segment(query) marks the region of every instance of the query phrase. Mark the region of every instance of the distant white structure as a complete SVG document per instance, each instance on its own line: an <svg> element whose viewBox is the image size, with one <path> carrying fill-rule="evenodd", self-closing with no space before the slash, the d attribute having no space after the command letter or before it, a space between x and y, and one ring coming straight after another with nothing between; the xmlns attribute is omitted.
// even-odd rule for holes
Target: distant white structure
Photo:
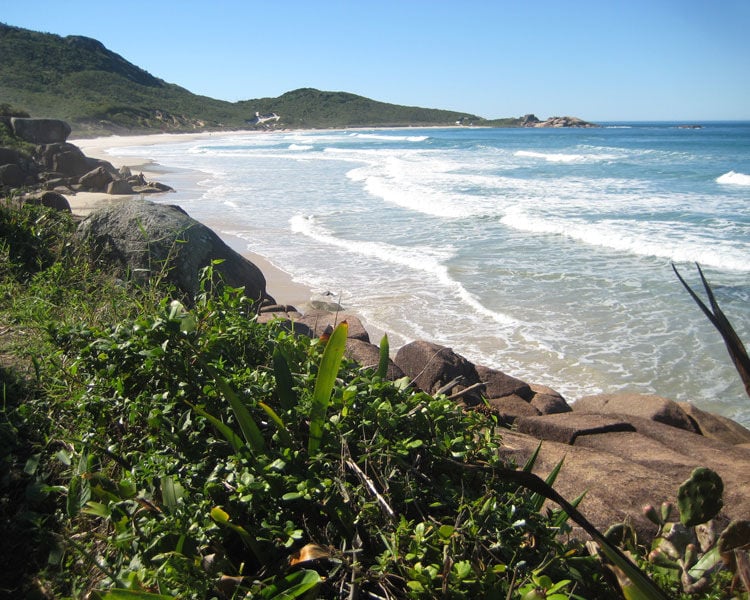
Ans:
<svg viewBox="0 0 750 600"><path fill-rule="evenodd" d="M250 124L257 125L265 123L271 121L278 121L281 117L274 112L269 114L264 114L262 115L257 111L254 118L247 121Z"/></svg>

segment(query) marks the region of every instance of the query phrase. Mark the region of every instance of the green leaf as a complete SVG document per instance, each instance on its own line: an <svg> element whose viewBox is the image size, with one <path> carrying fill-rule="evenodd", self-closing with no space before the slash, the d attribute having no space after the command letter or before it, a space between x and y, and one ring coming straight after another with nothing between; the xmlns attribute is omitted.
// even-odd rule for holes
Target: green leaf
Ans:
<svg viewBox="0 0 750 600"><path fill-rule="evenodd" d="M310 436L308 444L308 453L313 454L319 447L322 441L323 431L323 424L325 420L334 384L338 373L345 348L348 332L348 324L344 321L336 327L329 339L323 354L316 379L310 417Z"/></svg>
<svg viewBox="0 0 750 600"><path fill-rule="evenodd" d="M525 473L531 473L535 464L542 446L541 440L535 451L529 458L522 469Z"/></svg>
<svg viewBox="0 0 750 600"><path fill-rule="evenodd" d="M83 508L90 499L91 495L91 489L90 482L80 475L74 475L71 479L68 489L66 504L66 511L68 516L72 518Z"/></svg>
<svg viewBox="0 0 750 600"><path fill-rule="evenodd" d="M280 347L276 346L272 355L274 375L276 382L276 390L282 410L287 411L291 410L299 402L293 388L293 379L289 365L288 358Z"/></svg>
<svg viewBox="0 0 750 600"><path fill-rule="evenodd" d="M550 486L553 486L558 476L564 461L564 456L553 469L545 480L545 483ZM536 493L531 496L530 502L532 509L539 513L544 503L545 499L543 495ZM541 446L541 442L537 449L538 450Z"/></svg>
<svg viewBox="0 0 750 600"><path fill-rule="evenodd" d="M387 378L389 363L389 341L386 333L384 334L381 340L379 350L379 361L376 374L379 377L384 380Z"/></svg>
<svg viewBox="0 0 750 600"><path fill-rule="evenodd" d="M302 597L304 595L317 589L321 582L321 577L316 571L309 569L303 569L291 573L287 575L277 583L268 586L261 591L260 597L266 600L290 600ZM313 598L318 596L312 595Z"/></svg>
<svg viewBox="0 0 750 600"><path fill-rule="evenodd" d="M173 512L178 506L178 501L185 496L185 489L170 476L164 476L160 479L162 495L162 498L164 505L169 512Z"/></svg>
<svg viewBox="0 0 750 600"><path fill-rule="evenodd" d="M265 411L271 420L276 426L279 432L280 438L285 447L292 447L292 440L288 430L282 419L279 416L270 406L263 402L258 401L258 406Z"/></svg>
<svg viewBox="0 0 750 600"><path fill-rule="evenodd" d="M230 427L200 407L186 401L186 402L193 410L207 419L225 438L232 446L235 452L239 452L243 449L245 445L241 438L234 433Z"/></svg>
<svg viewBox="0 0 750 600"><path fill-rule="evenodd" d="M213 374L218 387L229 402L236 417L245 440L252 450L256 452L263 452L265 449L265 442L261 432L257 425L251 416L247 408L224 378L214 372Z"/></svg>

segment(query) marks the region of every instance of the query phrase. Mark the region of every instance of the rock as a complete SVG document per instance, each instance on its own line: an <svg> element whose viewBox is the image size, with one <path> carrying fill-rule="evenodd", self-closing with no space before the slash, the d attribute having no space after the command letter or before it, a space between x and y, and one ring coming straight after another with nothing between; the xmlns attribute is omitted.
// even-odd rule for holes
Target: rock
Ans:
<svg viewBox="0 0 750 600"><path fill-rule="evenodd" d="M80 177L98 165L98 161L87 158L77 146L67 143L53 143L42 145L37 147L37 160L46 170L55 172L70 177Z"/></svg>
<svg viewBox="0 0 750 600"><path fill-rule="evenodd" d="M527 434L541 440L548 440L572 445L579 436L583 436L620 431L635 431L635 429L627 420L613 416L596 414L581 414L573 412L543 416L519 418L516 422L516 427L519 432Z"/></svg>
<svg viewBox="0 0 750 600"><path fill-rule="evenodd" d="M113 177L102 165L86 173L79 178L79 183L86 189L97 191L102 191L106 190L109 184L113 181Z"/></svg>
<svg viewBox="0 0 750 600"><path fill-rule="evenodd" d="M52 191L47 191L45 192L32 194L24 198L24 202L43 205L43 206L70 213L71 209L69 202L65 196L59 193Z"/></svg>
<svg viewBox="0 0 750 600"><path fill-rule="evenodd" d="M314 333L314 337L319 337L329 328L333 329L340 323L345 320L348 322L348 338L361 340L370 343L369 335L361 321L357 316L350 313L338 312L330 312L323 310L314 310L307 313L299 320L308 326Z"/></svg>
<svg viewBox="0 0 750 600"><path fill-rule="evenodd" d="M17 163L6 164L0 165L0 185L10 187L21 187L26 181L27 175Z"/></svg>
<svg viewBox="0 0 750 600"><path fill-rule="evenodd" d="M291 313L278 312L266 312L258 314L256 319L258 323L266 324L277 321L283 329L298 336L302 336L311 338L315 337L314 332L306 325L300 322L297 317L291 315Z"/></svg>
<svg viewBox="0 0 750 600"><path fill-rule="evenodd" d="M27 118L14 117L10 119L11 126L15 135L25 141L35 144L41 144L62 143L66 141L71 132L71 126L63 120L51 119Z"/></svg>
<svg viewBox="0 0 750 600"><path fill-rule="evenodd" d="M695 424L699 433L706 437L724 442L730 444L743 444L750 443L750 430L735 422L730 419L703 411L691 404L686 402L677 403L683 411L690 417Z"/></svg>
<svg viewBox="0 0 750 600"><path fill-rule="evenodd" d="M455 352L450 348L423 341L416 341L403 346L397 353L395 362L407 376L411 378L414 384L422 390L430 394L434 394L441 388L458 377L462 377L462 383L452 391L459 391L480 382L480 378L474 365L466 359ZM478 392L470 398L464 398L469 403L480 400L482 394Z"/></svg>
<svg viewBox="0 0 750 600"><path fill-rule="evenodd" d="M21 164L21 154L17 150L10 148L0 147L0 165L13 164Z"/></svg>
<svg viewBox="0 0 750 600"><path fill-rule="evenodd" d="M310 303L311 308L322 311L335 312L345 310L336 300L337 297L332 292L325 292L323 293L314 295L310 300L309 305Z"/></svg>
<svg viewBox="0 0 750 600"><path fill-rule="evenodd" d="M497 416L500 424L510 426L520 417L530 417L540 415L539 411L535 408L525 399L517 395L508 395L498 398L490 398L485 400L485 406L478 405L474 408Z"/></svg>
<svg viewBox="0 0 750 600"><path fill-rule="evenodd" d="M632 415L649 419L692 432L697 434L698 430L694 423L681 407L676 402L655 395L645 394L622 393L620 394L603 394L588 396L577 400L573 405L573 411L579 412Z"/></svg>
<svg viewBox="0 0 750 600"><path fill-rule="evenodd" d="M366 368L376 370L379 364L380 356L380 350L378 346L359 339L351 338L346 341L345 356ZM386 378L392 381L404 377L404 373L393 361L389 359L388 368Z"/></svg>
<svg viewBox="0 0 750 600"><path fill-rule="evenodd" d="M259 313L284 313L285 315L291 313L301 316L301 315L294 306L289 305L285 305L273 303L274 304L266 304L260 307Z"/></svg>
<svg viewBox="0 0 750 600"><path fill-rule="evenodd" d="M565 460L554 488L569 500L586 491L586 496L580 507L581 512L601 530L617 522L628 521L634 525L642 543L648 543L655 533L656 527L643 517L641 510L643 505L675 500L678 487L697 466L706 466L721 475L725 485L723 519L750 517L750 451L740 446L734 446L646 418L629 415L607 415L574 412L536 417L520 417L515 424L518 432L503 432L503 452L523 465L542 440L541 450L534 471L544 478L563 456Z"/></svg>
<svg viewBox="0 0 750 600"><path fill-rule="evenodd" d="M533 395L529 403L542 414L555 414L571 412L572 408L566 401L563 396L551 388L536 384L530 384Z"/></svg>
<svg viewBox="0 0 750 600"><path fill-rule="evenodd" d="M498 370L479 365L475 367L480 379L485 385L485 389L484 394L486 398L500 398L506 396L515 395L529 401L533 395L531 388L528 384L518 379L504 373Z"/></svg>
<svg viewBox="0 0 750 600"><path fill-rule="evenodd" d="M106 193L112 195L132 195L134 191L130 184L126 181L121 179L117 179L109 182L106 189Z"/></svg>
<svg viewBox="0 0 750 600"><path fill-rule="evenodd" d="M200 271L214 260L223 259L222 263L214 267L215 272L221 275L226 284L235 287L244 287L246 296L259 302L268 298L265 279L260 269L228 246L210 229L190 217L179 207L140 200L130 200L114 203L96 211L80 224L76 233L78 240L90 244L94 255L104 263L136 277L141 273L141 279L160 273L190 298L198 293Z"/></svg>

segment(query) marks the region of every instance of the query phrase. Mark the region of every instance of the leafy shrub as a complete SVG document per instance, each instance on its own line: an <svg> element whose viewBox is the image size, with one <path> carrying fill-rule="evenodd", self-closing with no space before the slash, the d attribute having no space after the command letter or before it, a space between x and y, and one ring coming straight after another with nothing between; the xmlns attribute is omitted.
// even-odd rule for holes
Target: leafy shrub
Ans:
<svg viewBox="0 0 750 600"><path fill-rule="evenodd" d="M229 579L247 592L272 594L288 585L293 556L314 546L319 556L296 567L305 571L324 598L354 587L373 594L394 597L431 597L446 593L455 598L505 594L535 573L566 581L565 589L590 590L602 585L598 564L575 546L566 547L555 539L559 531L516 484L497 479L471 465L499 465L495 424L479 413L466 413L445 397L434 398L344 361L323 414L319 448L311 449L318 381L324 368L321 341L296 339L279 327L255 324L250 306L239 290L225 288L219 298L203 293L192 312L165 298L155 310L105 328L59 327L53 332L60 351L55 362L68 366L58 377L68 382L67 401L58 408L70 430L63 437L74 441L54 458L66 468L65 512L72 521L72 532L60 543L59 574L76 594L92 587L132 589L182 597L199 597L219 592ZM76 567L83 561L95 564L99 575L93 579ZM249 421L256 424L259 438L243 437Z"/></svg>

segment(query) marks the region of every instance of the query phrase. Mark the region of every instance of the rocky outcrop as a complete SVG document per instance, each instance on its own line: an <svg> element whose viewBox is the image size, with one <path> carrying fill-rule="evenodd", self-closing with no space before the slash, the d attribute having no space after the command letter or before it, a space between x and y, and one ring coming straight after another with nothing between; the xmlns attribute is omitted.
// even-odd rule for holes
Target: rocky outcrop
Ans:
<svg viewBox="0 0 750 600"><path fill-rule="evenodd" d="M523 127L550 128L590 128L599 127L596 124L588 122L576 117L567 116L559 117L551 117L542 122L533 114L527 114L520 118L522 128Z"/></svg>
<svg viewBox="0 0 750 600"><path fill-rule="evenodd" d="M39 144L62 143L66 141L71 132L71 127L67 122L56 119L27 118L11 117L9 121L12 132L17 137L27 142L35 144Z"/></svg>
<svg viewBox="0 0 750 600"><path fill-rule="evenodd" d="M496 415L498 423L513 428L498 431L503 440L502 455L522 465L542 445L533 471L544 478L564 458L564 464L554 487L569 500L587 492L579 510L601 531L618 522L630 522L643 542L648 542L657 529L642 513L643 505L675 500L678 488L696 467L705 466L716 471L725 482L725 508L719 519L750 518L750 430L730 420L711 415L692 406L649 394L603 394L587 397L570 404L557 392L545 386L526 383L496 370L474 365L448 348L425 342L414 342L399 350L394 361L420 388L432 393L456 377L463 377L463 385L479 381L484 384L481 400L471 407Z"/></svg>
<svg viewBox="0 0 750 600"><path fill-rule="evenodd" d="M14 135L19 139L37 145L32 153L26 154L10 148L0 148L0 190L21 187L35 189L53 190L65 194L73 194L80 191L89 192L102 192L114 195L149 194L173 191L170 187L159 183L146 181L142 174L134 176L128 169L119 171L109 162L85 156L78 147L66 141L70 131L69 125L63 121L49 119L13 118L5 118Z"/></svg>
<svg viewBox="0 0 750 600"><path fill-rule="evenodd" d="M259 302L272 301L266 290L266 281L260 269L228 246L210 229L190 217L179 207L132 199L113 204L94 212L79 225L76 235L79 241L89 245L93 256L101 263L118 270L124 275L145 281L151 276L161 274L189 298L199 292L200 271L216 260L224 261L214 267L225 283L233 287L244 287L246 296Z"/></svg>

